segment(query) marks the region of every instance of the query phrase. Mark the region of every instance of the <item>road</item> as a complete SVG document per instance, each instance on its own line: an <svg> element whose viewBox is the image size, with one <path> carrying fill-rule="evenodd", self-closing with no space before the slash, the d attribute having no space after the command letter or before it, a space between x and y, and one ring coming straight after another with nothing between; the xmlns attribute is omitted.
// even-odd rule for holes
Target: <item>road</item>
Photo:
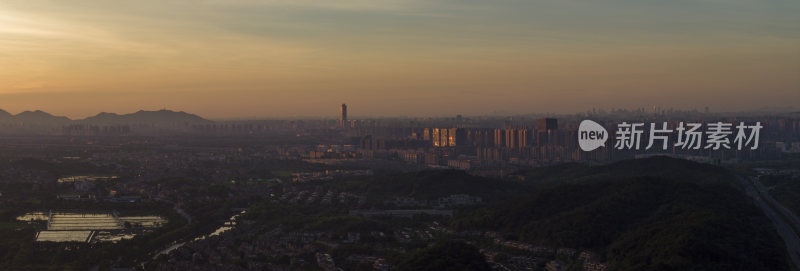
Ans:
<svg viewBox="0 0 800 271"><path fill-rule="evenodd" d="M788 221L771 206L776 206L777 209L789 212L792 216L785 216L796 219L796 217L771 197L763 186L754 179L746 177L739 177L745 188L747 195L751 197L775 225L778 233L784 241L791 259L797 268L800 268L800 238L793 229L793 223ZM755 187L760 186L760 189Z"/></svg>
<svg viewBox="0 0 800 271"><path fill-rule="evenodd" d="M784 216L795 230L796 232L800 232L800 218L798 218L796 214L778 202L768 193L768 189L756 178L751 178L751 180L762 197L764 199L769 203L780 213Z"/></svg>

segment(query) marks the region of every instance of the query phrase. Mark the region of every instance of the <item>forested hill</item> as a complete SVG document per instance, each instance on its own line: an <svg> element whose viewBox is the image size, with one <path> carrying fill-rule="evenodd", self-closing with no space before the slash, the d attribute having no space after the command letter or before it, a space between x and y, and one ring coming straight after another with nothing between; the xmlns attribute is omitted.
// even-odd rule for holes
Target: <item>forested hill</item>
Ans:
<svg viewBox="0 0 800 271"><path fill-rule="evenodd" d="M565 165L528 172L529 182L545 187L520 197L492 205L454 219L453 226L459 229L479 229L499 231L509 238L548 246L583 248L601 252L614 270L788 270L789 266L783 245L771 223L739 188L729 172L719 167L663 157L631 160L604 166L590 167L575 165Z"/></svg>
<svg viewBox="0 0 800 271"><path fill-rule="evenodd" d="M528 179L528 185L539 187L551 187L556 185L582 183L608 179L618 179L628 177L641 177L645 176L660 177L701 184L728 184L739 188L739 182L735 180L735 176L725 169L717 166L662 156L649 157L651 158L626 160L606 165L590 166L584 164L570 163L534 169L520 172Z"/></svg>

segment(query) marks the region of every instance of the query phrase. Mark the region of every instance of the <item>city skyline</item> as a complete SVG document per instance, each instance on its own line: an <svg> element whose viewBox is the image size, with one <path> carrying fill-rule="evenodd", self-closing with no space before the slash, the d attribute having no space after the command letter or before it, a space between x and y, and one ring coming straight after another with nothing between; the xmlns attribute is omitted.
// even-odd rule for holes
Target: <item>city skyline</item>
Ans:
<svg viewBox="0 0 800 271"><path fill-rule="evenodd" d="M0 5L0 108L13 112L38 109L73 118L84 118L103 111L121 113L165 108L198 113L212 119L309 117L332 116L337 103L355 104L354 116L425 116L550 113L570 113L596 108L650 108L701 109L708 105L715 112L791 107L800 97L800 20L796 15L800 9L797 1L773 0L754 2L705 0L652 3L618 0L588 2L543 0L539 1L464 2L442 1L348 1L333 3L325 1L141 1L122 3L88 0L75 2L7 1Z"/></svg>
<svg viewBox="0 0 800 271"><path fill-rule="evenodd" d="M697 270L800 270L800 91L800 0L337 0L0 0L0 270L221 270L522 271Z"/></svg>
<svg viewBox="0 0 800 271"><path fill-rule="evenodd" d="M624 113L665 114L682 112L689 113L693 112L699 114L707 113L728 115L743 114L797 114L797 108L790 107L780 108L764 108L760 110L728 111L704 111L711 109L707 108L680 109L659 107L617 108L593 108L581 111L560 113L546 112L511 113L499 111L489 114L458 114L416 115L411 114L399 115L348 115L346 104L340 104L338 114L329 113L325 115L258 117L239 117L221 118L207 117L201 112L189 112L171 108L147 109L140 109L135 111L115 112L95 112L84 117L72 117L54 112L50 112L38 109L28 109L16 112L0 108L0 118L4 115L11 116L21 116L27 114L46 114L58 118L65 118L71 121L81 121L104 115L129 116L139 113L153 113L164 112L185 114L198 117L205 120L216 121L261 120L292 120L296 119L319 120L337 120L341 126L344 122L362 119L390 119L394 118L425 119L484 117L492 118L524 116L528 117L573 116L587 113L594 114ZM344 107L345 114L341 114Z"/></svg>

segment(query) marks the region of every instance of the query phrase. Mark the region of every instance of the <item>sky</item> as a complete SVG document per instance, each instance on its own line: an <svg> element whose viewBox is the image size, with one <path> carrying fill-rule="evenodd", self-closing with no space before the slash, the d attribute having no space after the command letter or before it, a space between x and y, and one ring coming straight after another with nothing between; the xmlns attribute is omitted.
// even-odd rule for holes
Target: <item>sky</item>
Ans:
<svg viewBox="0 0 800 271"><path fill-rule="evenodd" d="M130 1L98 0L5 0L0 3L0 108L13 113L36 109L80 119L101 112L129 113L139 110L171 109L190 112L210 118L336 117L340 103L347 103L351 116L427 116L546 113L568 113L600 108L650 108L701 109L708 105L712 111L732 111L799 106L800 95L800 0L338 0L144 0Z"/></svg>

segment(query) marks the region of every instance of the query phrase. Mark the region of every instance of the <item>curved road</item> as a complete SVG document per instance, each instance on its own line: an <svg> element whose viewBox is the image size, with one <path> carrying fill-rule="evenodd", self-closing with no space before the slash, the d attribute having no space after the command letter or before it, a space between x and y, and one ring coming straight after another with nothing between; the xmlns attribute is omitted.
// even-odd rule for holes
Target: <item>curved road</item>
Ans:
<svg viewBox="0 0 800 271"><path fill-rule="evenodd" d="M800 232L800 219L794 213L784 206L775 200L769 193L767 188L756 178L751 178L751 180L755 186L758 191L767 202L771 204L777 211L783 215L786 220L787 218L789 223L795 230L796 232Z"/></svg>
<svg viewBox="0 0 800 271"><path fill-rule="evenodd" d="M796 216L772 198L763 186L756 179L745 177L739 177L745 188L747 195L751 197L775 225L778 233L785 242L788 252L793 262L797 268L800 268L800 238L792 227L798 227L798 221ZM779 212L786 212L783 217ZM793 221L787 221L786 217Z"/></svg>

